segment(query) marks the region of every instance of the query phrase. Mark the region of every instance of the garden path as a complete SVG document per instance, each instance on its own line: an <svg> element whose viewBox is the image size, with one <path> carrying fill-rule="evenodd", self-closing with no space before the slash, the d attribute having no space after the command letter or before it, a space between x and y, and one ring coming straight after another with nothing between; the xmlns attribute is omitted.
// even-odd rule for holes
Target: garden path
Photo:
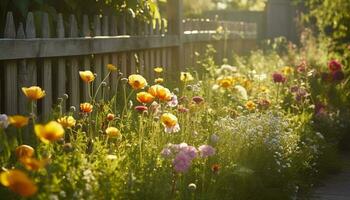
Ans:
<svg viewBox="0 0 350 200"><path fill-rule="evenodd" d="M321 185L315 189L313 193L312 200L350 200L350 155L349 153L347 154L342 156L343 163L343 167L342 171L338 174L331 176L323 181Z"/></svg>

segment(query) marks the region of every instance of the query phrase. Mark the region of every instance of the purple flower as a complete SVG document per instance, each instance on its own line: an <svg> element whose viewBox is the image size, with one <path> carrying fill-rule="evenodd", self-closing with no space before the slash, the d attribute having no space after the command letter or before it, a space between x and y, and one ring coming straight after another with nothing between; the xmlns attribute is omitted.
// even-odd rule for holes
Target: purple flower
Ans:
<svg viewBox="0 0 350 200"><path fill-rule="evenodd" d="M283 83L287 80L286 79L283 74L282 74L278 72L274 72L272 75L273 81L276 83Z"/></svg>
<svg viewBox="0 0 350 200"><path fill-rule="evenodd" d="M5 114L0 114L0 128L4 128L3 129L7 128L9 124L8 120L8 116Z"/></svg>
<svg viewBox="0 0 350 200"><path fill-rule="evenodd" d="M161 155L165 158L169 158L172 154L171 149L166 147L167 148L165 148L161 151Z"/></svg>
<svg viewBox="0 0 350 200"><path fill-rule="evenodd" d="M201 155L201 157L205 158L211 156L213 156L215 154L215 150L212 146L208 145L201 145L198 149Z"/></svg>
<svg viewBox="0 0 350 200"><path fill-rule="evenodd" d="M192 161L197 155L197 149L195 147L191 146L188 146L182 149L183 154L184 152Z"/></svg>
<svg viewBox="0 0 350 200"><path fill-rule="evenodd" d="M332 73L333 80L339 82L337 81L342 81L343 80L345 76L343 72L344 71L338 70L340 71L336 71Z"/></svg>
<svg viewBox="0 0 350 200"><path fill-rule="evenodd" d="M292 86L290 90L292 93L296 93L298 91L299 87L300 86L295 86L297 85L293 86Z"/></svg>
<svg viewBox="0 0 350 200"><path fill-rule="evenodd" d="M181 152L177 154L173 162L174 170L177 172L186 172L189 168L191 165L191 160L189 156L183 152Z"/></svg>

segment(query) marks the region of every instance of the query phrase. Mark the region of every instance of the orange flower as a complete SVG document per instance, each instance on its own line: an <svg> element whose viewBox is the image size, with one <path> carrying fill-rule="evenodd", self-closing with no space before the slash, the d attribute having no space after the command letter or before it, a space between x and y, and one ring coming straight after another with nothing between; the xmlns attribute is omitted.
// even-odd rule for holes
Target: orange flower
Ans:
<svg viewBox="0 0 350 200"><path fill-rule="evenodd" d="M15 153L17 157L17 158L21 159L19 158L28 157L32 157L34 154L34 150L31 146L27 145L21 145L17 147L15 151Z"/></svg>
<svg viewBox="0 0 350 200"><path fill-rule="evenodd" d="M32 86L28 88L26 87L22 87L22 90L25 96L31 100L37 100L42 98L46 95L45 91L40 88L41 87L36 86Z"/></svg>
<svg viewBox="0 0 350 200"><path fill-rule="evenodd" d="M139 102L142 103L149 103L153 101L154 100L154 96L147 92L139 92L138 94L137 92L137 97L136 97Z"/></svg>
<svg viewBox="0 0 350 200"><path fill-rule="evenodd" d="M40 160L30 157L24 157L19 160L23 165L24 165L27 170L37 171L38 170L46 166L47 165L49 160L47 159Z"/></svg>
<svg viewBox="0 0 350 200"><path fill-rule="evenodd" d="M11 170L0 173L0 183L14 192L22 196L23 197L28 197L34 195L37 191L38 189L34 182L31 180L29 178L26 174L19 170Z"/></svg>
<svg viewBox="0 0 350 200"><path fill-rule="evenodd" d="M148 93L149 93L153 96L159 98L160 100L167 101L171 100L172 96L172 95L169 89L166 88L160 85L154 85L149 88Z"/></svg>
<svg viewBox="0 0 350 200"><path fill-rule="evenodd" d="M92 105L89 103L83 103L81 104L80 105L80 110L84 113L91 113L93 110L93 105Z"/></svg>
<svg viewBox="0 0 350 200"><path fill-rule="evenodd" d="M17 128L21 128L27 125L28 125L29 118L21 115L13 115L15 116L10 116L9 119L9 123Z"/></svg>
<svg viewBox="0 0 350 200"><path fill-rule="evenodd" d="M120 133L119 129L118 129L114 127L108 127L105 131L109 138L110 137L119 138L121 137L121 133Z"/></svg>
<svg viewBox="0 0 350 200"><path fill-rule="evenodd" d="M250 111L254 110L256 108L256 104L252 101L248 101L245 105L246 108Z"/></svg>
<svg viewBox="0 0 350 200"><path fill-rule="evenodd" d="M93 73L91 71L87 70L85 71L79 71L79 74L81 78L84 82L89 83L93 81L94 81L95 77Z"/></svg>
<svg viewBox="0 0 350 200"><path fill-rule="evenodd" d="M55 121L51 121L45 125L41 125L39 124L34 127L36 135L37 135L42 142L47 143L51 142L56 141L62 138L64 134L64 129L62 126L62 125Z"/></svg>
<svg viewBox="0 0 350 200"><path fill-rule="evenodd" d="M117 67L115 65L111 64L107 64L107 69L112 72L112 71L116 71L117 69Z"/></svg>
<svg viewBox="0 0 350 200"><path fill-rule="evenodd" d="M219 78L218 80L218 84L220 87L227 88L231 87L234 83L233 79L231 78L233 77L222 77L224 78Z"/></svg>
<svg viewBox="0 0 350 200"><path fill-rule="evenodd" d="M147 82L145 78L143 76L136 74L134 74L129 76L128 81L131 87L136 90L139 89L143 89L146 85L147 87Z"/></svg>
<svg viewBox="0 0 350 200"><path fill-rule="evenodd" d="M115 115L111 113L107 114L107 120L110 121L111 121L115 119Z"/></svg>

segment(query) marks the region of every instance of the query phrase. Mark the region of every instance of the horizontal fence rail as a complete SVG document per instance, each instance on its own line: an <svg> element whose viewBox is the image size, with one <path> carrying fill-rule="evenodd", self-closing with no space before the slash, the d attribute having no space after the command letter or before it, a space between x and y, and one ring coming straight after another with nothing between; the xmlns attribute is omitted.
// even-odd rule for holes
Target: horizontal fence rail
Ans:
<svg viewBox="0 0 350 200"><path fill-rule="evenodd" d="M63 111L67 111L73 106L78 109L80 102L88 101L88 88L79 78L79 70L90 70L97 74L94 84L94 90L101 84L103 78L107 77L104 81L109 84L105 92L97 93L97 99L113 97L117 90L117 80L133 73L140 73L151 81L155 76L153 70L154 66L163 66L167 72L178 70L186 66L192 66L195 62L194 53L202 53L207 44L212 44L221 54L218 60L230 55L229 49L239 52L243 49L250 49L256 38L256 24L240 22L220 21L205 19L187 19L178 21L178 27L173 28L175 22L172 18L156 20L152 23L138 20L126 15L119 18L112 16L95 16L91 17L84 15L77 20L74 15L66 16L66 21L61 13L55 19L51 19L46 12L42 14L40 23L35 22L33 13L29 13L25 23L20 23L16 26L11 12L9 11L3 36L0 41L0 113L15 114L28 114L28 103L20 88L37 85L43 88L46 92L46 96L38 103L36 112L46 120L49 116L53 105L58 103L59 99L68 96L67 104L63 105ZM113 73L108 77L107 64L115 64L120 70L122 74ZM248 44L245 48L243 44ZM182 64L179 60L183 60Z"/></svg>

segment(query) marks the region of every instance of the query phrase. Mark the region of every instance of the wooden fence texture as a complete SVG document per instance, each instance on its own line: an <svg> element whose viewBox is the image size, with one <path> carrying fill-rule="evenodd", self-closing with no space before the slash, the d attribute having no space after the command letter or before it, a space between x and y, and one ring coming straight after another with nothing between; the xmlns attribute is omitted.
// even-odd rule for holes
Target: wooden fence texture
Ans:
<svg viewBox="0 0 350 200"><path fill-rule="evenodd" d="M126 15L119 18L108 16L82 16L78 22L75 15L65 16L59 13L55 19L51 19L46 12L42 14L39 26L35 22L33 14L29 12L25 23L15 23L11 12L8 12L4 38L0 38L0 113L13 114L28 114L28 101L22 93L21 87L40 85L46 92L46 97L37 102L37 113L47 119L53 105L58 103L58 99L68 95L68 102L62 110L67 110L72 106L78 107L80 102L88 101L88 88L80 79L79 70L90 70L97 74L94 84L94 90L103 81L109 83L108 88L98 94L98 98L110 98L117 92L117 81L133 73L140 73L151 81L154 77L153 70L154 66L163 66L171 79L171 70L177 73L185 67L191 66L195 63L194 52L203 53L205 46L210 43L219 51L220 59L229 57L233 50L238 51L251 49L255 45L256 31L256 25L242 22L217 21L206 19L190 19L182 20L178 13L168 13L168 19L157 20L154 24L143 21L139 21ZM104 80L108 73L106 64L113 64L119 67L121 74L113 73Z"/></svg>

